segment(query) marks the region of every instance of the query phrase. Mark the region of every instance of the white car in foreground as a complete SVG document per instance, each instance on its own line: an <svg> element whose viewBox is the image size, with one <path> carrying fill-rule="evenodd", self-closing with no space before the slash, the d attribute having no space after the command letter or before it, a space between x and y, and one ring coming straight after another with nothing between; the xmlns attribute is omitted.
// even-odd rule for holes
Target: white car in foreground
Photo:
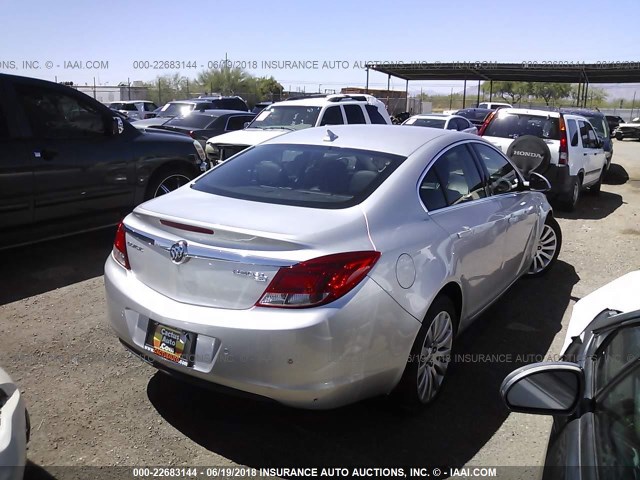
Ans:
<svg viewBox="0 0 640 480"><path fill-rule="evenodd" d="M477 127L472 124L469 120L461 116L455 115L433 114L419 114L411 117L404 121L401 125L407 125L427 127L458 131L473 134L477 134L478 132Z"/></svg>
<svg viewBox="0 0 640 480"><path fill-rule="evenodd" d="M22 479L26 460L26 447L29 435L29 422L25 404L19 389L4 370L0 369L0 480L15 480Z"/></svg>

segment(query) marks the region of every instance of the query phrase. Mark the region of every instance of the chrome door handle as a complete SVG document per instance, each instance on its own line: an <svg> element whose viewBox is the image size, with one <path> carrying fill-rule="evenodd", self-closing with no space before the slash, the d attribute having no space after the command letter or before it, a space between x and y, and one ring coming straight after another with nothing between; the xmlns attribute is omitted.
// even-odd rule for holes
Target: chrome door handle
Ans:
<svg viewBox="0 0 640 480"><path fill-rule="evenodd" d="M511 223L515 223L519 221L520 217L521 216L515 215L510 215L508 218L508 222Z"/></svg>

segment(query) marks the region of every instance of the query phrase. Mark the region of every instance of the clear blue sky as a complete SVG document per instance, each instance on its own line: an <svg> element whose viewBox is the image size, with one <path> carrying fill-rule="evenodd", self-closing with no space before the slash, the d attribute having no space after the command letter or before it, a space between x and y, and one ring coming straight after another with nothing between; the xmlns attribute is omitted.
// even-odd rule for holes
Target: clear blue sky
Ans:
<svg viewBox="0 0 640 480"><path fill-rule="evenodd" d="M177 70L134 69L133 62L162 60L197 63L197 69L180 68L180 73L193 79L201 68L228 55L229 60L257 62L258 68L248 70L255 75L272 75L283 85L313 90L365 85L366 71L354 67L355 61L490 61L509 62L563 60L577 62L590 61L640 60L639 28L640 0L617 0L614 4L601 0L540 0L528 2L513 0L488 0L428 1L424 0L368 1L253 1L141 1L109 0L105 2L59 1L18 1L0 0L0 72L92 84L95 77L97 83L113 85L126 80L153 80L157 75L172 73ZM318 69L261 69L262 62L271 60L318 61ZM107 69L64 69L65 61L108 61ZM459 87L460 82L416 83L409 84L412 91L422 88L449 91L450 87ZM385 88L387 80L383 74L371 73L371 88ZM324 61L340 61L343 68L321 68ZM22 61L38 61L39 69L24 69ZM404 82L396 78L391 88L405 89Z"/></svg>

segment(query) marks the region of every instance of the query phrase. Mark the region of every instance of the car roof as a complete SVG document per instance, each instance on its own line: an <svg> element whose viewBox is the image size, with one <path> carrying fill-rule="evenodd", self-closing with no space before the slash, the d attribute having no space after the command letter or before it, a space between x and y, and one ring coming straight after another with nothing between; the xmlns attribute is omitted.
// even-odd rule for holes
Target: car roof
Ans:
<svg viewBox="0 0 640 480"><path fill-rule="evenodd" d="M335 125L303 129L282 135L269 140L264 144L293 144L310 145L378 151L394 154L406 157L425 144L444 135L455 135L462 139L468 139L472 135L459 132L411 126L368 124L360 124L356 125ZM328 131L336 135L334 140L328 141L329 136ZM475 134L472 138L479 139Z"/></svg>
<svg viewBox="0 0 640 480"><path fill-rule="evenodd" d="M585 116L598 117L606 117L602 112L595 110L580 108L570 108L562 107L559 112Z"/></svg>
<svg viewBox="0 0 640 480"><path fill-rule="evenodd" d="M413 115L409 118L428 118L441 119L445 119L450 117L454 115L435 113L433 114L419 114Z"/></svg>
<svg viewBox="0 0 640 480"><path fill-rule="evenodd" d="M543 116L547 117L560 118L560 112L552 110L533 109L513 108L507 108L505 109L496 110L498 115L511 114L522 114L536 116Z"/></svg>
<svg viewBox="0 0 640 480"><path fill-rule="evenodd" d="M196 116L194 115L203 116L216 116L216 117L224 115L247 115L251 116L256 114L249 112L236 110L224 109L204 109L206 110L191 111L187 116Z"/></svg>

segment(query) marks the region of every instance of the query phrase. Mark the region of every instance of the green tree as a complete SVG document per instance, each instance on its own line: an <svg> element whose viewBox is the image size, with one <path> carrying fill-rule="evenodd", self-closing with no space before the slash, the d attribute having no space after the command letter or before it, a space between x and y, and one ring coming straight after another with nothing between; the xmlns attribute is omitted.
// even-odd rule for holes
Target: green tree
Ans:
<svg viewBox="0 0 640 480"><path fill-rule="evenodd" d="M548 107L552 101L557 101L561 99L569 97L571 93L571 85L566 83L537 82L532 84L532 87L530 91L533 96L543 99Z"/></svg>
<svg viewBox="0 0 640 480"><path fill-rule="evenodd" d="M159 76L152 82L148 82L144 85L148 88L148 99L153 101L158 104L163 104L168 101L186 99L192 97L194 93L198 91L199 87L194 81L180 75L180 73L174 73L176 74Z"/></svg>
<svg viewBox="0 0 640 480"><path fill-rule="evenodd" d="M284 87L272 76L268 77L260 77L255 80L256 88L256 94L262 99L268 99L275 95L280 96L284 89Z"/></svg>
<svg viewBox="0 0 640 480"><path fill-rule="evenodd" d="M220 68L207 70L199 73L197 77L197 82L209 93L219 93L223 95L244 95L256 92L256 82L254 77L244 70L237 68L230 68L224 67Z"/></svg>
<svg viewBox="0 0 640 480"><path fill-rule="evenodd" d="M493 83L493 91L506 101L513 105L518 103L525 97L529 95L531 91L531 87L529 83L525 82L499 81Z"/></svg>

